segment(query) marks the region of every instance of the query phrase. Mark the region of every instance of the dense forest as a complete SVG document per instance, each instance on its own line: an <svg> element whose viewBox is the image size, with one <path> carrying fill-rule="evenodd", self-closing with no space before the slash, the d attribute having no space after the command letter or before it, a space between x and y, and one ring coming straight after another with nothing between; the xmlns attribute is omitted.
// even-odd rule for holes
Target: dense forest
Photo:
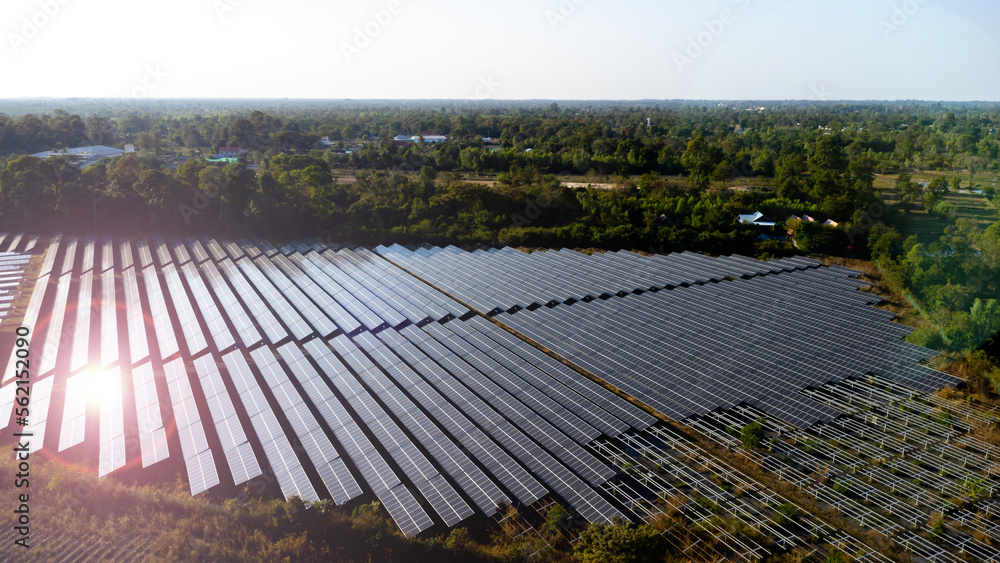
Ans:
<svg viewBox="0 0 1000 563"><path fill-rule="evenodd" d="M802 252L875 260L888 283L912 301L927 321L912 338L916 343L943 350L976 349L1000 329L997 270L1000 266L1000 228L995 221L971 221L954 212L956 194L976 194L995 214L995 182L1000 172L1000 106L983 104L873 103L663 103L632 104L543 102L522 104L424 103L238 103L230 107L194 102L144 106L76 101L77 113L22 104L8 115L0 114L0 217L6 230L89 232L293 236L312 236L361 244L404 243L629 249L653 252L692 250L720 254L741 253L764 257ZM44 160L26 155L48 150L98 144L121 148L132 143L138 151L78 170L66 156ZM222 147L244 148L240 162L220 166L204 160ZM736 217L759 211L778 224L770 229L740 223ZM913 216L938 220L929 238L910 232ZM396 142L396 135L420 136L430 131L448 137L443 143ZM920 174L934 174L931 181L916 181Z"/></svg>

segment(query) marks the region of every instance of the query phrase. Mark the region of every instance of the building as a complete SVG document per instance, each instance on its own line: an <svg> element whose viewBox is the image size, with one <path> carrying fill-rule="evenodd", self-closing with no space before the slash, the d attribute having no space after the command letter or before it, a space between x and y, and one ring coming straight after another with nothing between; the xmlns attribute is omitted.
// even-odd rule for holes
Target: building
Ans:
<svg viewBox="0 0 1000 563"><path fill-rule="evenodd" d="M224 158L238 158L244 154L244 150L240 147L224 147L220 148L217 156Z"/></svg>
<svg viewBox="0 0 1000 563"><path fill-rule="evenodd" d="M776 223L772 221L758 211L753 214L742 214L737 217L740 224L750 224L765 227L775 227Z"/></svg>
<svg viewBox="0 0 1000 563"><path fill-rule="evenodd" d="M117 157L123 155L125 151L118 149L101 145L82 147L48 151L31 155L32 156L45 160L56 157L63 157L75 167L82 170L95 163L104 159Z"/></svg>
<svg viewBox="0 0 1000 563"><path fill-rule="evenodd" d="M412 137L405 135L397 135L393 141L396 146L408 146L409 144L417 142L418 138Z"/></svg>
<svg viewBox="0 0 1000 563"><path fill-rule="evenodd" d="M419 142L422 140L427 143L440 143L446 141L447 137L439 134L435 131L428 131L421 134L412 137L413 142Z"/></svg>

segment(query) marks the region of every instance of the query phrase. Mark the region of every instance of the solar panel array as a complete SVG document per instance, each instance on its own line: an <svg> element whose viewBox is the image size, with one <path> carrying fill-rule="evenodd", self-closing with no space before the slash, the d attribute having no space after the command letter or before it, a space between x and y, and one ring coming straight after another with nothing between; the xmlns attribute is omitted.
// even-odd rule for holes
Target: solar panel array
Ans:
<svg viewBox="0 0 1000 563"><path fill-rule="evenodd" d="M163 368L172 404L172 410L178 437L192 495L199 494L220 483L214 457L203 428L201 417L198 411L197 400L188 377L186 368L182 359L178 358L168 363L164 364Z"/></svg>
<svg viewBox="0 0 1000 563"><path fill-rule="evenodd" d="M836 418L837 412L800 394L801 389L868 373L882 374L921 390L932 390L956 382L953 378L917 364L933 352L902 341L912 329L890 321L894 313L867 306L872 296L856 291L860 282L849 277L852 272L836 267L771 276L609 299L500 315L499 320L671 417L680 420L745 403L802 427Z"/></svg>
<svg viewBox="0 0 1000 563"><path fill-rule="evenodd" d="M214 356L204 355L197 359L194 363L205 398L233 479L235 485L240 485L263 473L241 423L235 406L228 392Z"/></svg>
<svg viewBox="0 0 1000 563"><path fill-rule="evenodd" d="M133 387L135 398L137 421L142 462L142 466L146 467L166 459L169 455L166 435L161 415L152 365L148 361L132 370Z"/></svg>
<svg viewBox="0 0 1000 563"><path fill-rule="evenodd" d="M60 452L83 442L86 423L87 398L91 388L89 380L90 373L80 373L70 377L66 381L65 403L63 413L63 421L58 448Z"/></svg>
<svg viewBox="0 0 1000 563"><path fill-rule="evenodd" d="M124 405L123 401L121 371L119 367L114 367L103 374L96 383L100 391L100 427L98 475L104 476L124 466L126 462L124 421ZM53 377L42 381L54 381ZM36 411L39 410L36 404Z"/></svg>
<svg viewBox="0 0 1000 563"><path fill-rule="evenodd" d="M625 252L589 256L568 250L529 254L507 249L467 253L454 248L410 251L398 246L371 251L301 240L278 248L262 240L56 237L41 240L47 251L24 320L36 324L44 302L68 311L64 316L46 310L39 344L49 352L47 376L36 383L34 427L43 437L49 414L45 392L65 390L60 435L48 446L71 454L84 443L88 403L81 390L101 380L99 470L102 476L126 466L125 435L138 435L142 467L182 467L193 494L270 475L283 496L348 503L361 498L377 498L406 535L497 513L499 506L557 497L588 521L609 522L624 510L606 491L619 472L596 454L597 444L647 430L656 419L497 324L499 320L676 419L745 402L798 425L830 418L831 409L797 393L795 388L871 371L924 389L950 381L916 363L930 352L901 341L907 329L889 322L890 314L871 307L849 271L798 258L765 263L737 256L713 259L694 254L647 257ZM0 387L3 424L8 424L14 385ZM134 395L137 429L125 413L128 393ZM494 318L476 315L459 300ZM60 342L64 332L72 336L72 346Z"/></svg>
<svg viewBox="0 0 1000 563"><path fill-rule="evenodd" d="M391 247L379 246L376 251L393 262L484 313L493 314L509 309L593 299L604 296L684 286L701 282L718 281L731 277L751 276L816 267L821 263L814 260L796 257L763 262L740 256L713 258L688 252L646 257L626 250L589 255L566 249L528 254L509 247L469 252L453 247L409 250L397 244Z"/></svg>
<svg viewBox="0 0 1000 563"><path fill-rule="evenodd" d="M20 252L2 251L0 255L0 323L12 311L13 303L23 279L26 269L31 259L31 254ZM4 237L0 241L0 248L2 248L6 235L0 235ZM4 377L7 378L10 372L5 372Z"/></svg>

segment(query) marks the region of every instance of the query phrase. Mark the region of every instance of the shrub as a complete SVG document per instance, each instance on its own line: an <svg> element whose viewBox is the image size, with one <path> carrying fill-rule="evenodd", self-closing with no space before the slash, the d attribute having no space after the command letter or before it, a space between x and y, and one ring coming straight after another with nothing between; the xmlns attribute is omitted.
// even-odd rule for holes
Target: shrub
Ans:
<svg viewBox="0 0 1000 563"><path fill-rule="evenodd" d="M619 519L612 524L590 524L581 534L574 547L574 553L578 559L584 563L650 563L662 561L666 550L665 541L655 529L647 524L639 525Z"/></svg>
<svg viewBox="0 0 1000 563"><path fill-rule="evenodd" d="M764 430L761 421L755 421L744 426L740 433L740 437L743 447L750 449L757 448L759 447L764 437Z"/></svg>

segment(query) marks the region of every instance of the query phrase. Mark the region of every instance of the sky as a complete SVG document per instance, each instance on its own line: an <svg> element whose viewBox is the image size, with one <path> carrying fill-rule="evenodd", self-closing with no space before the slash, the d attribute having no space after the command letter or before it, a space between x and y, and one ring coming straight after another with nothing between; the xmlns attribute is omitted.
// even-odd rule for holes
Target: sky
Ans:
<svg viewBox="0 0 1000 563"><path fill-rule="evenodd" d="M1000 100L1000 30L1000 3L993 0L565 0L350 0L174 0L168 3L127 0L4 0L0 5L0 98L41 97L179 98L468 99L642 100L647 99L756 100Z"/></svg>

